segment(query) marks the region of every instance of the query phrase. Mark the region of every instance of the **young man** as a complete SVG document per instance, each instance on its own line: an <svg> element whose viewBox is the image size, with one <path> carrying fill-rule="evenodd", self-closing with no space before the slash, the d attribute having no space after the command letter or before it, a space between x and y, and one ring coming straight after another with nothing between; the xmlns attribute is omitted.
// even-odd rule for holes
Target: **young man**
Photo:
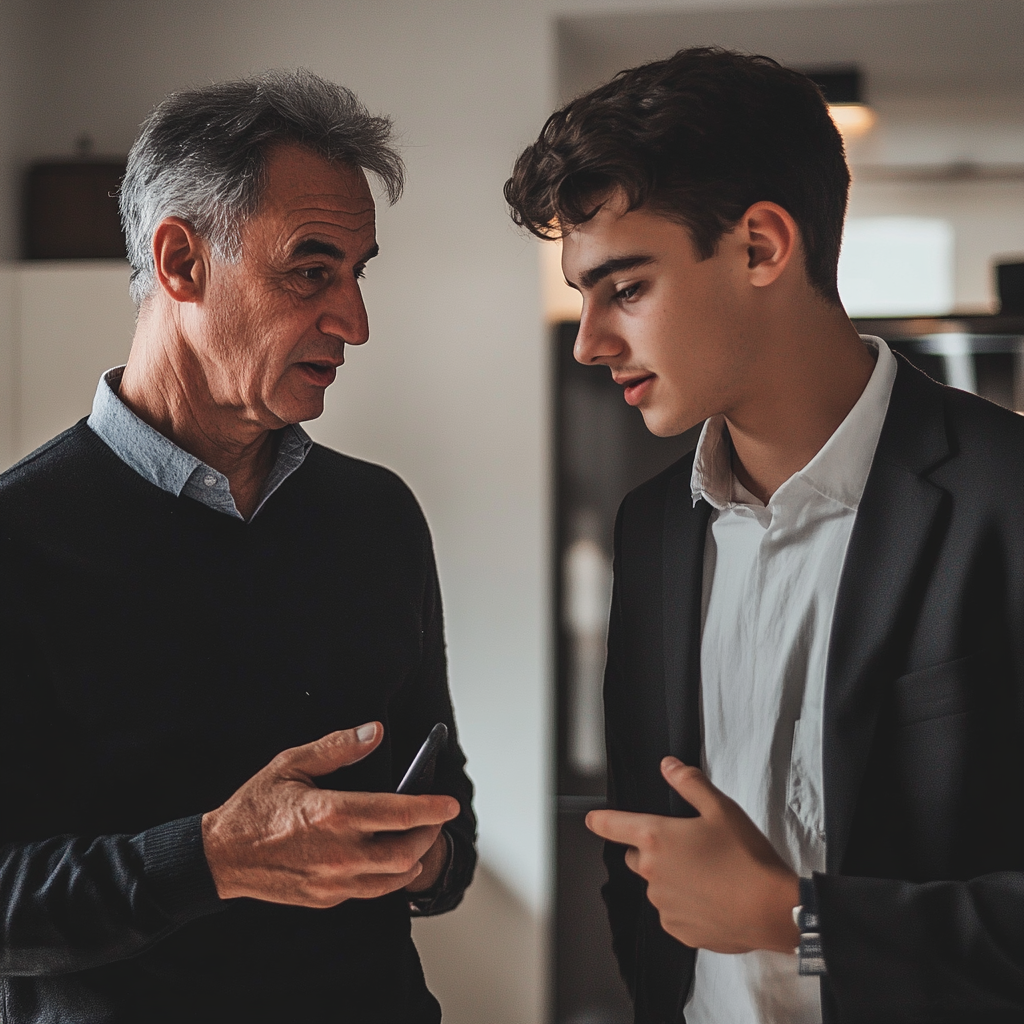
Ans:
<svg viewBox="0 0 1024 1024"><path fill-rule="evenodd" d="M641 1022L1018 1021L1024 1005L1024 419L972 396L936 384L873 338L859 338L838 300L836 270L849 182L842 142L813 83L766 58L698 48L630 71L553 114L505 187L514 218L541 236L562 236L564 277L584 295L576 359L608 368L653 433L668 436L705 421L696 452L625 497L616 524L615 581L605 690L610 810L590 814L589 827L608 840L606 898L617 954Z"/></svg>

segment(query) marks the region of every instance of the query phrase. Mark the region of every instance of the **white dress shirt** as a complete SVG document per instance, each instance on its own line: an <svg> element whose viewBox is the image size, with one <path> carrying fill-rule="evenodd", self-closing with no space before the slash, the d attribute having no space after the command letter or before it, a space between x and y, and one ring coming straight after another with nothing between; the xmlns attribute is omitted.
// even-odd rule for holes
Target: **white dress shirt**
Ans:
<svg viewBox="0 0 1024 1024"><path fill-rule="evenodd" d="M826 663L832 619L845 553L885 417L896 372L895 359L883 340L865 337L865 343L877 350L876 366L859 400L816 456L776 490L766 506L740 484L732 471L730 439L722 416L709 420L702 429L692 475L692 500L706 499L713 509L707 530L703 582L701 667L702 765L712 782L745 810L783 859L802 877L825 868L825 847L822 758L822 724ZM759 951L737 956L701 951L697 954L694 984L685 1010L688 1024L821 1024L819 978L798 975L796 955Z"/></svg>

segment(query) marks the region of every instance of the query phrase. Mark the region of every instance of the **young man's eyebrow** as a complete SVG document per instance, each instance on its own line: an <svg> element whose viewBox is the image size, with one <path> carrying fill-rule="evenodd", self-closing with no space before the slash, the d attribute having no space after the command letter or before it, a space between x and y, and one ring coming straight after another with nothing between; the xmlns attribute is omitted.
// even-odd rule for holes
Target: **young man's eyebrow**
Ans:
<svg viewBox="0 0 1024 1024"><path fill-rule="evenodd" d="M580 277L580 287L587 290L591 289L600 281L611 274L624 270L630 270L654 262L654 256L646 254L635 254L630 256L613 257L594 267L582 273Z"/></svg>

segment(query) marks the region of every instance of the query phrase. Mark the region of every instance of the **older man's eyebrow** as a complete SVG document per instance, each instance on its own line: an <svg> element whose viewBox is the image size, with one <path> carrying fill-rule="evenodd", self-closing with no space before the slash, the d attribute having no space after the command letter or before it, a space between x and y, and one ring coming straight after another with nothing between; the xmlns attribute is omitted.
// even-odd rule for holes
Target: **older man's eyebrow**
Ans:
<svg viewBox="0 0 1024 1024"><path fill-rule="evenodd" d="M298 243L292 250L291 255L296 258L310 256L323 255L339 261L344 261L346 257L345 252L332 243L318 239L308 238Z"/></svg>
<svg viewBox="0 0 1024 1024"><path fill-rule="evenodd" d="M591 289L604 278L614 273L625 270L631 270L654 262L654 256L647 254L635 254L627 256L613 257L594 267L580 274L580 287L587 290Z"/></svg>
<svg viewBox="0 0 1024 1024"><path fill-rule="evenodd" d="M320 255L329 257L343 263L347 255L342 249L330 242L313 238L300 241L292 250L291 254L293 258L297 258ZM375 244L359 258L358 263L365 263L379 254L379 245Z"/></svg>

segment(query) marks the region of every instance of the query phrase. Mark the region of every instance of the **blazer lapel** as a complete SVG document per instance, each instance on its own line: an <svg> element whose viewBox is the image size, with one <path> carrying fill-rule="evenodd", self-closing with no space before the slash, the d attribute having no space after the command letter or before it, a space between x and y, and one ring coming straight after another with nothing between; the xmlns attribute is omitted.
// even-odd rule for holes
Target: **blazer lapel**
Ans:
<svg viewBox="0 0 1024 1024"><path fill-rule="evenodd" d="M702 581L706 530L711 510L710 504L702 500L693 507L689 474L679 473L670 480L666 496L663 536L663 634L666 707L670 753L688 764L699 766L701 746L699 699ZM696 812L674 792L670 791L671 813L677 816L695 816Z"/></svg>
<svg viewBox="0 0 1024 1024"><path fill-rule="evenodd" d="M925 474L948 456L940 387L900 358L887 416L850 539L833 616L826 675L823 733L823 760L828 872L837 873L841 867L873 738L883 686L897 665L912 613L914 584L928 569L927 551L941 529L947 493L926 479Z"/></svg>

